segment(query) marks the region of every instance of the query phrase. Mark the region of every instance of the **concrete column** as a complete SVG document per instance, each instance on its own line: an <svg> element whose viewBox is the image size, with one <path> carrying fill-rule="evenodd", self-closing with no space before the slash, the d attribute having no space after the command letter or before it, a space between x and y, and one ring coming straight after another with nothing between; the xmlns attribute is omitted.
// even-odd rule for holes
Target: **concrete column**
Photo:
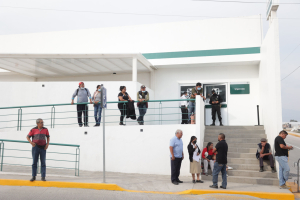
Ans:
<svg viewBox="0 0 300 200"><path fill-rule="evenodd" d="M132 81L133 81L137 82L137 58L133 58L132 67Z"/></svg>

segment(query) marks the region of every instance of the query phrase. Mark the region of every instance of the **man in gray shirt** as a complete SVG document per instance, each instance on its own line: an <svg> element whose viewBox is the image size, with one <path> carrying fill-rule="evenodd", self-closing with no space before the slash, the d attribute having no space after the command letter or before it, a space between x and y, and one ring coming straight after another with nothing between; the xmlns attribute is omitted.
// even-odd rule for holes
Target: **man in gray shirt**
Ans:
<svg viewBox="0 0 300 200"><path fill-rule="evenodd" d="M77 103L88 103L88 97L90 102L92 105L91 95L88 89L84 87L84 83L82 82L79 83L79 88L75 90L74 94L72 96L72 100L71 104L74 104L74 99L77 95ZM86 104L77 104L77 111L78 121L79 127L82 127L82 112L84 116L84 126L87 127L88 127L88 105Z"/></svg>

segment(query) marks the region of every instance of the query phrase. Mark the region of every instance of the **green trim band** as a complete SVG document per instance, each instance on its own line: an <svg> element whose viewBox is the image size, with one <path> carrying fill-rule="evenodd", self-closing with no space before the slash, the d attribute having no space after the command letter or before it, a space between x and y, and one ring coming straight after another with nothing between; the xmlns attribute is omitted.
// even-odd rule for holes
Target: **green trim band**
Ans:
<svg viewBox="0 0 300 200"><path fill-rule="evenodd" d="M227 104L221 104L221 108L227 108ZM212 105L205 105L206 110L208 108L212 108Z"/></svg>
<svg viewBox="0 0 300 200"><path fill-rule="evenodd" d="M170 52L150 53L146 53L142 55L147 59L156 59L175 58L195 57L220 56L231 55L253 54L259 54L260 52L260 47L252 47L248 48L240 48L224 49L204 50L188 51Z"/></svg>
<svg viewBox="0 0 300 200"><path fill-rule="evenodd" d="M10 142L25 143L30 143L28 141L14 140L0 139L0 141L6 142ZM65 146L80 147L80 145L67 144L53 143L49 143L50 145Z"/></svg>

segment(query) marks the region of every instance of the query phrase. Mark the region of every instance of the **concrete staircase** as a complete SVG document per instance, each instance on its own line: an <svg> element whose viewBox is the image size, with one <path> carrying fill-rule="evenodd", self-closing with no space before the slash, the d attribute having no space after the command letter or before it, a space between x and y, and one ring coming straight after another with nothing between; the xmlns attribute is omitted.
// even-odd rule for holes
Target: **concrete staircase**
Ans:
<svg viewBox="0 0 300 200"><path fill-rule="evenodd" d="M212 127L207 125L205 130L204 145L205 148L208 142L213 142L215 147L217 142L218 134L223 132L227 138L225 138L229 148L228 151L228 165L234 169L232 170L228 170L228 182L243 183L253 184L274 185L279 186L279 181L277 177L277 173L271 173L271 169L269 163L269 161L265 161L264 166L264 172L259 172L259 160L257 160L255 155L257 150L257 145L262 137L267 138L264 130L263 126L224 126L222 127L218 126ZM208 176L202 175L202 180L212 180L212 176ZM222 178L219 174L219 182ZM211 172L209 169L209 175Z"/></svg>

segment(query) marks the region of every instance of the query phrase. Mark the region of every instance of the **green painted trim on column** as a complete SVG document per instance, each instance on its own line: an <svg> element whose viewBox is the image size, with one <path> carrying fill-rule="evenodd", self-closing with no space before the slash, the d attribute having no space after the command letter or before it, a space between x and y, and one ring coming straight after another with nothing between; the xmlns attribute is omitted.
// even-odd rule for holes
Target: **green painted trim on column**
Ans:
<svg viewBox="0 0 300 200"><path fill-rule="evenodd" d="M146 53L142 55L147 59L156 59L175 58L194 57L199 57L216 56L233 55L252 54L259 54L260 52L260 47L252 47L248 48L242 48L224 49L204 50L188 51L170 52L150 53Z"/></svg>
<svg viewBox="0 0 300 200"><path fill-rule="evenodd" d="M227 108L227 104L221 104L221 108ZM205 105L206 110L208 108L212 108L212 105Z"/></svg>

